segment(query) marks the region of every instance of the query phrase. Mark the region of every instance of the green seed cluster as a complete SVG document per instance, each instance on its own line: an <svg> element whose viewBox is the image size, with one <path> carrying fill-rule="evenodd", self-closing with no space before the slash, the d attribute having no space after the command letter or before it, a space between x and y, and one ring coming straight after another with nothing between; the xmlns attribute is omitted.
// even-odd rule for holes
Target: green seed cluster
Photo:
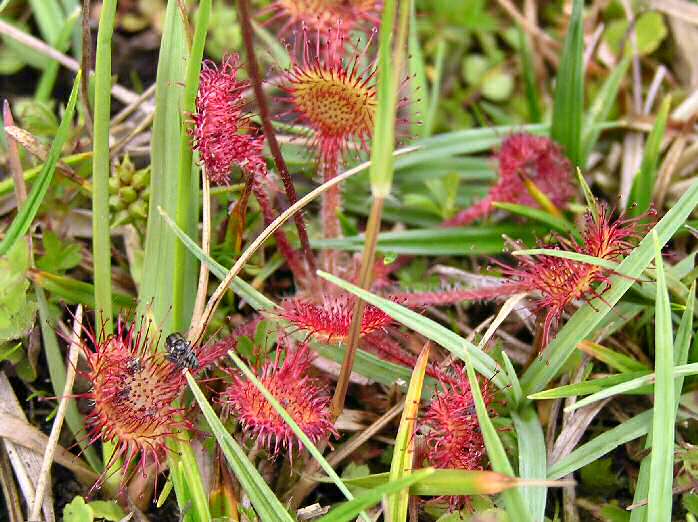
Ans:
<svg viewBox="0 0 698 522"><path fill-rule="evenodd" d="M109 181L109 189L110 193L109 202L112 213L112 227L125 224L143 222L147 220L148 212L150 184L150 166L137 170L127 154L119 164L115 165L112 176Z"/></svg>

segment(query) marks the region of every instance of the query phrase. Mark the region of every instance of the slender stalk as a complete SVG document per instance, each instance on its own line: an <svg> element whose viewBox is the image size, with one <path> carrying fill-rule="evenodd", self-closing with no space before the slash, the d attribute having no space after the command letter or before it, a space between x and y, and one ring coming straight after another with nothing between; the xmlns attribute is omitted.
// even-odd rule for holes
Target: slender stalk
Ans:
<svg viewBox="0 0 698 522"><path fill-rule="evenodd" d="M91 133L94 119L89 97L89 78L88 71L91 71L93 67L92 60L92 41L91 30L89 21L90 17L90 10L91 4L90 0L83 0L82 5L82 54L81 58L83 74L81 78L81 95L84 106L87 126Z"/></svg>
<svg viewBox="0 0 698 522"><path fill-rule="evenodd" d="M363 300L357 299L354 306L351 326L349 332L347 348L341 368L331 406L331 411L334 418L338 418L343 409L349 382L350 375L352 370L358 344L363 316L366 304ZM384 199L376 196L373 201L365 234L365 240L359 279L359 284L363 289L367 289L371 286L377 242L377 238L380 228Z"/></svg>
<svg viewBox="0 0 698 522"><path fill-rule="evenodd" d="M104 0L100 16L97 44L95 72L95 95L93 145L93 214L92 218L95 300L97 310L103 317L103 321L97 321L97 336L112 333L112 301L111 256L108 197L109 191L108 183L111 169L109 149L109 130L111 103L111 44L114 27L117 0Z"/></svg>
<svg viewBox="0 0 698 522"><path fill-rule="evenodd" d="M268 105L262 84L262 78L254 50L253 29L251 20L249 0L238 0L237 3L243 38L247 56L247 68L258 105L262 127L277 169L282 180L290 206L295 204L298 199L294 186L284 159L272 124ZM316 269L316 263L309 242L306 228L302 213L296 213L294 218L301 246L307 261L310 273L314 273Z"/></svg>
<svg viewBox="0 0 698 522"><path fill-rule="evenodd" d="M389 194L391 189L394 165L393 156L398 94L398 75L402 74L404 59L411 0L387 0L384 5L380 34L380 44L378 66L378 106L376 115L373 145L371 151L371 165L369 173L373 198L371 211L367 225L359 279L360 288L368 290L371 284L378 236L380 228L384 200ZM365 306L365 301L357 299L354 309L347 343L347 347L332 401L331 410L335 419L340 415L343 409L351 373L358 344ZM400 4L399 23L394 50L391 53L394 22L398 2Z"/></svg>
<svg viewBox="0 0 698 522"><path fill-rule="evenodd" d="M202 251L209 256L210 249L211 215L211 205L210 184L202 166L202 182L203 186L202 195L202 205L203 209L202 216L202 238L201 236ZM192 324L199 321L203 313L208 285L209 277L209 271L207 263L200 263L200 269L199 278L196 298L192 315Z"/></svg>
<svg viewBox="0 0 698 522"><path fill-rule="evenodd" d="M53 462L58 440L71 396L76 372L80 346L80 335L82 327L82 305L78 305L75 316L69 351L69 363L67 367L66 380L63 391L44 454L33 504L29 520L39 520L40 512L43 504L43 500L50 477L50 470Z"/></svg>

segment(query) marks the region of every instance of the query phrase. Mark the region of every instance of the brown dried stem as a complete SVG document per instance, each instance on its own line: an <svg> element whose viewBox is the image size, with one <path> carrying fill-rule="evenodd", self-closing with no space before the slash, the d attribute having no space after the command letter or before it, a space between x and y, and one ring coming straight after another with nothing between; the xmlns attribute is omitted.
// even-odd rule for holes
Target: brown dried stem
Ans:
<svg viewBox="0 0 698 522"><path fill-rule="evenodd" d="M297 194L281 151L271 120L269 108L262 84L262 77L255 54L249 0L238 0L237 4L241 24L242 34L247 56L247 68L258 105L263 130L276 166L284 186L290 206L295 204L298 199ZM293 216L298 232L300 243L308 264L309 271L314 275L316 268L316 263L310 246L306 228L302 213L298 212Z"/></svg>

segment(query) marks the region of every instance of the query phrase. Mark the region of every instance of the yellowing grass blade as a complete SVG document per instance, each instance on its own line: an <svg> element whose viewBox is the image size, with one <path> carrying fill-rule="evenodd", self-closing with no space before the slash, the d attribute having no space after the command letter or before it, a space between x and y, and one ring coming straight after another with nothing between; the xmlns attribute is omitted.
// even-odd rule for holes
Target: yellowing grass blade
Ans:
<svg viewBox="0 0 698 522"><path fill-rule="evenodd" d="M416 423L425 375L426 368L429 360L430 344L428 341L423 348L414 368L408 389L394 450L389 481L391 482L400 480L412 474L414 446L414 435L416 427ZM402 522L407 521L409 493L406 488L387 496L388 512L386 519L395 522Z"/></svg>

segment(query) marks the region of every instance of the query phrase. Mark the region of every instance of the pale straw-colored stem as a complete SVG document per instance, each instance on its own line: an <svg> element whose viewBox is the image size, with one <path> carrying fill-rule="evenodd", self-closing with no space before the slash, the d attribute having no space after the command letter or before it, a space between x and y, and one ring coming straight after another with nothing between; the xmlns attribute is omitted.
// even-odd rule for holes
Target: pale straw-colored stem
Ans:
<svg viewBox="0 0 698 522"><path fill-rule="evenodd" d="M44 455L29 520L33 521L39 518L46 489L50 479L50 470L70 398L75 377L80 347L80 335L82 327L82 305L78 305L74 320L64 390L57 411Z"/></svg>

